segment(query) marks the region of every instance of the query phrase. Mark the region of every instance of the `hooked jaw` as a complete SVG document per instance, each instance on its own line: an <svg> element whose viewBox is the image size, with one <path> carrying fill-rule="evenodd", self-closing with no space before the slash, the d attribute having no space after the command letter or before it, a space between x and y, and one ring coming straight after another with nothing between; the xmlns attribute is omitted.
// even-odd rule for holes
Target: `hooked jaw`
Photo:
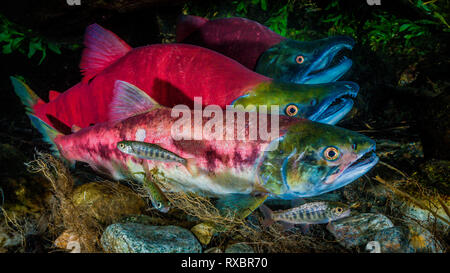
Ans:
<svg viewBox="0 0 450 273"><path fill-rule="evenodd" d="M333 170L333 173L326 177L322 183L322 190L331 191L335 189L340 188L354 181L369 171L373 167L376 165L379 160L375 153L375 143L365 151L365 152L356 157L356 159L343 169L338 168Z"/></svg>
<svg viewBox="0 0 450 273"><path fill-rule="evenodd" d="M333 82L337 80L345 74L352 66L352 60L345 56L338 56L341 51L348 50L352 50L355 43L353 39L349 37L341 36L339 37L334 37L332 42L327 45L322 51L322 52L310 66L308 70L298 77L297 83L310 84L315 84Z"/></svg>
<svg viewBox="0 0 450 273"><path fill-rule="evenodd" d="M322 102L317 111L312 115L308 117L308 119L322 123L333 125L339 121L352 109L354 102L353 100L357 95L359 91L359 87L356 83L350 82L340 82L338 83L343 86L336 92L335 92Z"/></svg>

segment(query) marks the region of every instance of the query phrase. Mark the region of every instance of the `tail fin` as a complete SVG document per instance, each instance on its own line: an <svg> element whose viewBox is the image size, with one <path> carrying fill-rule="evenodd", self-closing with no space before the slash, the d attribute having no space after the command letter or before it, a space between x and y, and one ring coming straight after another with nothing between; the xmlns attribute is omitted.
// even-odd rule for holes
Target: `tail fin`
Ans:
<svg viewBox="0 0 450 273"><path fill-rule="evenodd" d="M20 99L23 104L25 105L27 112L33 113L33 107L38 103L44 103L31 89L29 86L22 81L17 78L11 76L10 78L16 94Z"/></svg>
<svg viewBox="0 0 450 273"><path fill-rule="evenodd" d="M54 140L57 136L61 136L64 135L51 127L46 123L34 115L30 113L26 113L30 119L32 124L43 136L43 140L51 145L51 149L54 155L59 156L60 156L59 150L58 149L54 141Z"/></svg>
<svg viewBox="0 0 450 273"><path fill-rule="evenodd" d="M273 213L271 209L265 205L264 204L260 206L260 210L262 213L264 217L264 219L262 223L260 223L264 226L269 226L274 222L272 216Z"/></svg>

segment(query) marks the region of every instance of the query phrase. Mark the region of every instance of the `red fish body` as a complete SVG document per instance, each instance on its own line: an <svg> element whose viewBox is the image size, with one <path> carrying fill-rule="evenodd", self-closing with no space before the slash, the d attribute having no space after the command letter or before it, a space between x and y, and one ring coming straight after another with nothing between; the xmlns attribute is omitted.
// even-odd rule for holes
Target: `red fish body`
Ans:
<svg viewBox="0 0 450 273"><path fill-rule="evenodd" d="M296 110L293 115L303 118L315 118L319 121L327 117L328 109L337 99L350 93L356 95L359 88L355 83L343 82L328 84L306 85L277 81L249 70L234 60L214 51L193 45L183 44L164 44L145 46L133 49L113 33L96 25L92 25L87 28L85 39L86 48L83 53L80 67L84 76L81 82L61 94L52 90L49 95L50 101L46 103L39 99L30 88L19 81L12 79L15 91L30 112L46 123L67 134L74 127L84 127L109 120L109 108L112 98L114 84L118 79L132 84L143 90L160 105L171 107L181 104L192 108L195 97L201 97L203 105L217 105L224 109L227 105L240 105L245 107L249 105L269 106L275 104L280 106L280 114L289 115L286 111L289 105L295 104Z"/></svg>
<svg viewBox="0 0 450 273"><path fill-rule="evenodd" d="M212 49L238 61L249 69L254 70L260 56L268 49L286 39L286 38L279 35L268 28L254 21L244 18L222 18L209 21L205 18L194 16L183 16L177 26L177 42L195 43Z"/></svg>
<svg viewBox="0 0 450 273"><path fill-rule="evenodd" d="M344 75L351 68L352 60L346 56L335 58L344 49L351 50L355 42L351 37L343 36L337 36L311 41L299 41L283 37L257 22L244 18L222 18L210 20L198 16L182 15L177 24L176 41L200 46L211 49L235 60L257 73L285 82L292 82L306 84L314 84L334 82Z"/></svg>
<svg viewBox="0 0 450 273"><path fill-rule="evenodd" d="M178 44L169 45L152 45L134 49L108 67L97 75L88 83L79 83L48 103L37 103L33 110L36 115L44 121L55 125L52 116L69 127L75 125L83 128L90 125L108 120L108 107L111 102L114 83L117 80L127 81L143 89L153 98L161 104L170 107L180 104L192 106L194 97L201 97L204 104L216 104L222 107L229 104L247 90L261 83L270 79L246 69L234 61L212 51L195 46ZM202 64L200 69L198 64Z"/></svg>
<svg viewBox="0 0 450 273"><path fill-rule="evenodd" d="M179 118L171 116L171 108L157 108L147 113L132 117L119 122L108 122L82 129L74 134L56 137L54 141L62 156L68 160L86 162L96 170L107 174L116 179L129 178L132 173L143 172L143 164L147 162L150 169L157 168L169 181L176 181L177 190L204 192L208 194L251 193L254 189L256 178L256 164L259 158L263 155L264 151L273 139L249 141L241 140L217 140L204 134L202 141L188 140L174 140L171 135L171 129ZM117 143L123 140L136 140L143 133L145 137L138 140L149 143L154 143L184 158L195 158L197 166L203 173L194 178L182 164L175 162L164 162L141 159L121 152L117 147ZM280 135L284 133L286 126L305 121L298 119L281 118L280 123ZM192 114L191 120L182 124L193 129L194 114ZM248 128L252 126L247 119L247 126L246 139L249 133ZM202 124L204 125L210 119L204 118ZM238 128L234 127L235 135ZM270 116L268 122L270 128Z"/></svg>
<svg viewBox="0 0 450 273"><path fill-rule="evenodd" d="M271 79L253 72L233 60L213 51L192 45L180 44L151 45L132 49L123 42L119 37L97 25L92 25L87 28L85 41L87 48L84 53L80 66L84 74L83 81L59 95L56 91L50 94L52 99L48 104L39 99L36 104L32 106L32 110L35 115L47 123L61 129L61 123L69 128L75 125L83 128L90 125L108 120L109 106L111 102L114 82L120 80L126 81L144 90L161 105L170 107L180 104L192 106L194 97L201 97L205 105L215 104L224 107L247 91L264 82L272 81Z"/></svg>
<svg viewBox="0 0 450 273"><path fill-rule="evenodd" d="M376 164L377 158L373 152L375 143L366 137L344 129L303 119L273 115L252 113L259 117L254 120L249 112L237 111L236 126L234 119L229 123L229 112L216 107L214 118L185 108L180 112L180 108L168 108L160 106L139 88L123 81L116 81L111 106L111 113L120 113L116 119L78 130L69 135L64 135L51 127L33 114L28 113L33 125L43 134L44 140L51 144L54 151L71 162L79 161L87 163L94 169L107 174L116 179L130 179L144 181L143 173L147 170L156 168L161 174L160 178L166 180L173 191L192 191L212 196L224 195L236 193L246 194L254 192L269 193L285 198L313 196L338 188L351 182L363 174ZM161 148L151 153L148 157L135 157L133 153L126 152L118 147L124 141L147 143ZM167 151L192 163L188 165L164 156L160 151ZM358 160L367 154L373 154L362 161ZM334 154L328 154L331 148ZM254 134L256 128L259 135ZM219 116L225 117L225 122Z"/></svg>

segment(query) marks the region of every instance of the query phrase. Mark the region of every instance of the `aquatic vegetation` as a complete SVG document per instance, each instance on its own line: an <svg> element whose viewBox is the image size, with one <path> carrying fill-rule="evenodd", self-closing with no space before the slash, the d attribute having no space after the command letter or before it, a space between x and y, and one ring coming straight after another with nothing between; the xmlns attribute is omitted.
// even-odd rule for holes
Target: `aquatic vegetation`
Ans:
<svg viewBox="0 0 450 273"><path fill-rule="evenodd" d="M348 35L356 39L361 44L366 45L374 51L381 50L388 54L415 54L423 56L434 49L424 42L433 37L432 33L437 29L448 32L450 28L445 18L449 16L445 12L445 1L410 1L410 6L405 8L416 8L428 15L429 19L422 19L413 20L402 15L393 14L383 9L383 7L371 10L365 21L361 22L357 14L365 8L357 7L349 10L348 4L335 0L325 3L289 0L277 1L241 0L232 2L234 9L230 9L224 17L239 16L249 18L260 22L277 33L288 38L299 40L311 40L311 36L315 38L323 37L323 32L329 35ZM206 12L193 8L189 9L188 3L184 13L211 18L223 17L224 15L217 12ZM316 24L306 24L295 18L306 18ZM209 6L210 9L223 10L222 6ZM399 2L399 6L405 5ZM210 17L211 13L216 14Z"/></svg>
<svg viewBox="0 0 450 273"><path fill-rule="evenodd" d="M26 55L30 60L37 52L41 52L41 57L39 61L39 65L43 62L47 55L47 49L57 54L61 54L60 46L57 43L51 42L42 37L38 36L33 33L31 29L24 30L20 27L8 20L5 16L0 14L0 46L2 46L2 54L11 54L14 50Z"/></svg>
<svg viewBox="0 0 450 273"><path fill-rule="evenodd" d="M126 207L130 200L130 193L124 190L121 186L111 182L102 183L104 188L102 191L110 192L116 201L111 202L111 198L107 198L99 203L97 199L93 204L82 204L83 194L75 194L74 180L68 168L59 160L48 154L38 152L35 160L27 163L27 168L32 173L40 173L50 182L54 198L49 205L50 209L49 214L49 232L55 239L64 232L68 231L77 237L80 243L81 252L97 252L101 249L99 240L105 226L119 220L124 215L119 212L118 208ZM76 196L81 196L81 199Z"/></svg>

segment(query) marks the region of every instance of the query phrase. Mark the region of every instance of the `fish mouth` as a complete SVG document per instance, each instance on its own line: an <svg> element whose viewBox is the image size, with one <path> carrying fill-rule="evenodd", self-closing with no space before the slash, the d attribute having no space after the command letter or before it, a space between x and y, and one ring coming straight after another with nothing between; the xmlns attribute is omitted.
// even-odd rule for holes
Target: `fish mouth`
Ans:
<svg viewBox="0 0 450 273"><path fill-rule="evenodd" d="M331 176L335 175L340 171L338 169L333 171L335 172L327 177L325 183L323 184L332 185L327 191L333 190L344 186L357 179L369 171L373 167L377 164L379 160L378 156L376 156L375 151L375 144L369 150L362 155L349 166L343 170L339 176L335 179L329 182Z"/></svg>
<svg viewBox="0 0 450 273"><path fill-rule="evenodd" d="M322 83L333 82L337 80L341 77L351 68L352 64L352 60L345 55L353 49L354 43L353 39L349 38L345 38L343 41L335 43L327 47L327 49L323 52L319 58L317 58L307 71L303 75L297 83L310 84L317 84Z"/></svg>
<svg viewBox="0 0 450 273"><path fill-rule="evenodd" d="M329 99L323 103L319 110L314 114L307 119L319 122L332 125L336 124L339 121L352 109L355 99L359 91L359 86L355 83L348 82L344 85L348 90L337 95L333 98Z"/></svg>

